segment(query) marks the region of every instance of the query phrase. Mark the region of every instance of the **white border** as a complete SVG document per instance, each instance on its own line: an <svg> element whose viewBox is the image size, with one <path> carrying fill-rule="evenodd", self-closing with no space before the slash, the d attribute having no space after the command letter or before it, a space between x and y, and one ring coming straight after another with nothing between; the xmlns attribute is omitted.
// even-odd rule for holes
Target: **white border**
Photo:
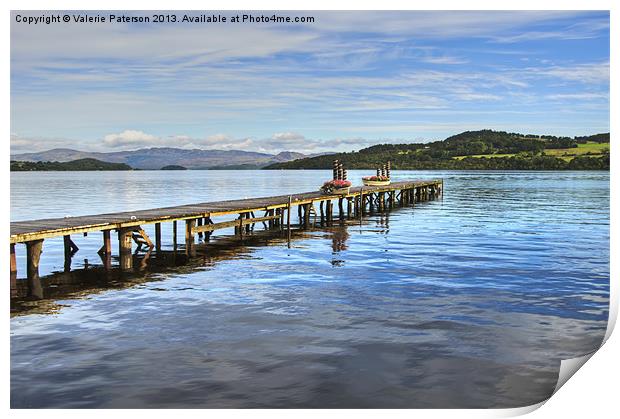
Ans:
<svg viewBox="0 0 620 419"><path fill-rule="evenodd" d="M21 9L42 10L46 9L85 10L100 9L153 10L157 9L214 10L400 10L408 9L437 10L611 10L611 68L618 68L616 46L619 35L616 2L608 1L542 0L501 1L477 0L465 2L440 0L413 3L404 1L384 0L380 2L364 0L356 1L330 1L322 0L297 2L266 0L259 3L246 0L213 1L208 3L184 0L177 0L173 2L136 0L132 2L113 0L96 0L87 2L72 0L53 2L38 0L9 1L2 2L5 10L4 18L8 19L10 9ZM206 415L227 418L242 415L273 418L290 416L309 417L321 416L348 417L388 416L392 418L417 416L426 417L500 417L526 413L538 407L502 410L323 410L297 410L293 412L286 410L210 410L206 411L186 410L171 410L149 411L123 410L111 412L103 410L77 411L58 410L34 411L19 410L9 412L9 306L8 291L2 301L5 318L2 333L4 339L2 363L5 374L2 384L2 405L12 417L31 417L42 415L53 418L92 417L106 417L110 415L133 417L147 414L156 418L177 415L200 417ZM620 353L618 336L612 335L603 348L588 361L586 366L540 409L533 413L532 417L554 417L581 418L585 416L608 417L618 410L616 386L619 362L616 355ZM9 169L8 165L10 122L10 74L9 67L10 47L10 23L2 24L3 52L2 79L5 87L2 91L2 124L6 139L2 146L5 151L1 180L5 197L2 201L1 211L5 221L1 226L0 237L7 237L9 233ZM610 315L610 325L616 324L618 296L617 264L612 259L610 268L612 293ZM617 228L613 222L618 208L616 195L611 194L611 254L617 254ZM618 99L617 78L611 70L611 115L618 115ZM2 254L2 270L8 271L8 244L3 242L0 250ZM613 168L617 167L618 156L615 150L612 154L611 191L617 183ZM617 122L613 117L610 123L611 132L615 133Z"/></svg>

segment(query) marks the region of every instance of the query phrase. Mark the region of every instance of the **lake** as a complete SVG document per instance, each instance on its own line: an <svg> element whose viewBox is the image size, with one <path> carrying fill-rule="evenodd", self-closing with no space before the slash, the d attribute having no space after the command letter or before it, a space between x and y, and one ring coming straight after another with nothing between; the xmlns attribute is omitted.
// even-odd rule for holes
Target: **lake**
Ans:
<svg viewBox="0 0 620 419"><path fill-rule="evenodd" d="M289 248L280 231L256 231L240 243L231 230L217 231L192 260L173 252L170 225L163 225L164 250L128 275L103 269L96 251L101 245L100 233L73 237L80 250L72 260L72 272L64 272L62 239L46 239L41 260L43 299L28 298L26 280L18 279L11 289L11 407L16 408L197 408L262 407L355 408L516 407L534 404L550 396L556 384L560 360L587 353L600 346L607 324L609 297L609 172L559 172L393 171L393 180L444 178L444 193L438 199L367 216L360 222L295 232ZM11 172L11 220L71 216L316 190L332 171L288 171ZM24 245L18 245L18 274L24 277ZM356 184L371 171L349 171L349 178Z"/></svg>

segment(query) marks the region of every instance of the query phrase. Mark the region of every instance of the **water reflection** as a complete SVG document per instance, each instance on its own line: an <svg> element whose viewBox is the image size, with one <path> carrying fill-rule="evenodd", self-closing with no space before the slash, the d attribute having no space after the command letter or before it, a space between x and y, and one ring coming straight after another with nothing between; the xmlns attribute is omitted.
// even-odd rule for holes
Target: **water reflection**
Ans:
<svg viewBox="0 0 620 419"><path fill-rule="evenodd" d="M197 256L188 258L182 245L134 255L133 271L121 274L115 257L106 264L95 255L101 241L75 237L80 250L73 258L71 273L51 261L63 261L62 241L47 243L43 261L45 276L31 290L26 281L12 278L11 361L11 406L15 408L288 407L517 407L541 401L554 391L560 360L578 356L597 348L606 330L609 304L609 173L573 172L515 173L493 172L428 173L428 177L444 176L447 191L442 200L382 213L365 214L362 224L358 220L293 233L290 250L285 236L256 229L243 237L210 237L210 244L196 246ZM196 184L228 184L239 197L295 191L317 184L317 172L251 172L257 181L251 185L223 173L142 173L126 175L140 183L139 207L156 206L160 199L174 203L206 200ZM52 174L61 189L49 203L42 197L43 211L59 211L76 193L63 195L66 184L83 185L79 210L119 203L110 197L123 191L122 181L107 174L82 175ZM18 183L13 207L28 214L32 183ZM103 182L108 194L85 198ZM163 243L172 243L171 230L165 230ZM156 196L160 190L170 190L170 195Z"/></svg>
<svg viewBox="0 0 620 419"><path fill-rule="evenodd" d="M133 256L133 270L129 272L119 269L119 257L100 253L101 263L92 266L86 258L80 268L72 270L66 268L71 266L71 262L65 262L65 270L54 272L49 275L28 279L17 279L16 275L11 275L11 315L54 312L61 308L63 304L56 304L53 300L84 298L92 294L112 289L122 289L153 281L161 281L166 279L165 274L187 274L213 268L215 264L221 261L247 258L261 246L284 246L288 241L281 230L253 230L240 240L238 236L219 236L213 239L206 238L195 246L195 254L188 255L183 246L178 246L172 250L161 249L157 251L151 248L135 249ZM333 247L335 252L347 249L346 242L349 236L346 225L331 227L328 232L332 237ZM307 239L313 236L313 230L293 230L291 236L293 242Z"/></svg>

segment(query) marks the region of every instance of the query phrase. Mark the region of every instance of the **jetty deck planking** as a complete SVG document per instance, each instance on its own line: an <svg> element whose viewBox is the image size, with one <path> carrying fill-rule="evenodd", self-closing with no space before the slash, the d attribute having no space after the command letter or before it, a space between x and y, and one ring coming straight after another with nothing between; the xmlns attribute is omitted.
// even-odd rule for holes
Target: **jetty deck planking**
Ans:
<svg viewBox="0 0 620 419"><path fill-rule="evenodd" d="M303 215L300 219L304 225L309 222L311 212L316 217L313 203L321 203L321 218L326 217L328 224L333 218L333 200L338 200L338 218L356 216L361 217L367 206L381 210L396 204L396 200L413 203L417 200L424 200L441 192L443 180L417 180L394 182L386 186L374 186L352 187L347 195L327 195L317 191L286 195L208 202L142 210L72 217L19 221L11 222L10 229L11 259L11 275L16 274L14 244L25 243L28 249L27 276L38 275L38 260L44 239L75 234L102 231L104 235L104 245L100 252L110 254L110 230L118 230L120 265L122 269L131 269L131 250L132 232L142 236L145 242L152 243L140 225L156 224L156 233L161 234L161 222L169 222L186 221L185 225L186 251L191 253L195 234L211 234L215 229L235 227L241 236L245 228L247 232L251 225L261 222L269 222L269 226L278 225L284 229L284 211L287 211L286 228L290 231L290 213L295 205ZM234 221L213 222L212 217L222 216L236 214L240 217ZM155 240L158 249L161 245L161 239L158 235ZM326 201L326 214L323 216L323 205ZM253 214L259 211L264 211L261 217ZM346 201L346 211L342 208ZM70 239L64 243L71 243Z"/></svg>

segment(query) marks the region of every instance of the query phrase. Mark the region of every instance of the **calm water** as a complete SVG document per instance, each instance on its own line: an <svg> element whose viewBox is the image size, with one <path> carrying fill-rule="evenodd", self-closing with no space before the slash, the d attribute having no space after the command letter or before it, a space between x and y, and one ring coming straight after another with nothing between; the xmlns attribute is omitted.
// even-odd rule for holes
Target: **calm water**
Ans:
<svg viewBox="0 0 620 419"><path fill-rule="evenodd" d="M105 273L95 251L101 246L100 234L74 238L80 249L73 261L74 272L63 273L62 241L46 239L41 268L44 300L28 298L26 281L18 279L13 289L11 328L11 407L453 407L514 407L532 404L548 397L555 386L560 360L586 353L599 346L607 324L609 283L609 174L605 172L395 172L395 179L444 177L445 193L441 199L366 217L364 222L295 233L290 250L278 232L256 232L241 245L224 230L191 261L165 247L163 254L138 264L134 274ZM323 171L183 172L15 173L11 175L11 220L95 213L314 190L331 172ZM18 247L19 278L24 272L23 245ZM164 226L164 239L171 244L169 226ZM349 176L357 181L363 173L354 171Z"/></svg>

